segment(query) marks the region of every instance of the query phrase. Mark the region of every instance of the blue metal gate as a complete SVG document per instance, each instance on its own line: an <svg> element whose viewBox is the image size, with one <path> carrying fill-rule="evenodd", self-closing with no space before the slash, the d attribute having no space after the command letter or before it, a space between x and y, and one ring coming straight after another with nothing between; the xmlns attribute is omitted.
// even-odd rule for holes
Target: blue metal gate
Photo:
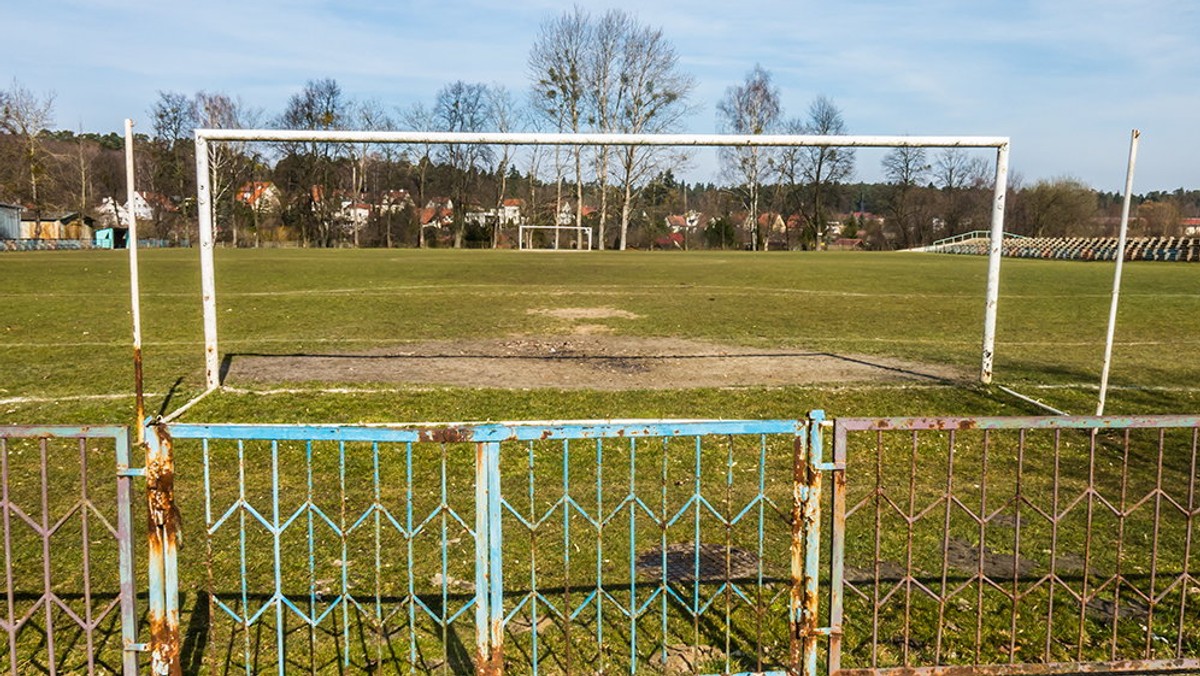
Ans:
<svg viewBox="0 0 1200 676"><path fill-rule="evenodd" d="M819 426L807 420L780 420L380 427L169 424L148 438L173 450L176 474L204 479L202 543L180 552L181 585L202 588L190 612L192 625L203 615L209 669L322 671L336 666L386 670L499 673L508 665L520 672L662 669L694 672L782 672L806 660L816 666L815 622L801 622L804 607L815 608L819 473Z"/></svg>

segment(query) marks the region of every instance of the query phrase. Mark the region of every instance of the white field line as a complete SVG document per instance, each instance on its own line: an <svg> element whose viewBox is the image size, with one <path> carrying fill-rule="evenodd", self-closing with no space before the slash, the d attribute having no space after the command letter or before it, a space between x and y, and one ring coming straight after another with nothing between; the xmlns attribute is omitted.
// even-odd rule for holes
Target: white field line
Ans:
<svg viewBox="0 0 1200 676"><path fill-rule="evenodd" d="M449 342L455 339L439 338L402 339L374 338L290 338L266 338L222 339L222 344L232 345L281 344L287 345L318 344L358 344L372 346L391 346L399 348L423 342ZM875 337L843 338L792 336L808 345L774 348L782 351L795 350L832 352L819 347L823 341L835 341L840 345L859 343L873 343L927 345L978 345L978 340L953 341L938 339L916 339ZM108 341L38 342L10 342L0 343L0 348L54 348L73 349L77 347L118 347L129 346L130 342L123 340ZM1093 347L1103 345L1103 340L1087 341L1003 341L998 344L1002 347ZM1149 341L1118 341L1113 345L1124 347L1193 345L1200 344L1199 338L1194 340ZM142 346L202 346L204 341L198 340L144 341ZM513 334L511 338L530 337ZM762 346L746 345L751 348L762 348ZM546 335L551 338L556 337L555 333ZM561 336L570 339L570 334Z"/></svg>
<svg viewBox="0 0 1200 676"><path fill-rule="evenodd" d="M239 395L270 396L305 394L350 395L406 394L449 390L461 388L424 386L381 388L332 387L326 388L278 388L260 389L223 386L221 391ZM900 384L865 383L861 384L839 385L754 386L724 387L715 389L728 390L764 389L768 390L801 389L821 391L888 390L917 390L950 389L960 386L952 383ZM135 395L131 392L81 395L39 396L23 396L0 398L0 405L42 404L69 401L90 401L132 399ZM1109 390L1139 392L1190 393L1200 392L1200 386L1110 386ZM1076 390L1095 391L1099 389L1098 383L1066 383L1062 384L1023 384L1022 388L1034 390ZM146 393L146 398L163 397L166 393Z"/></svg>
<svg viewBox="0 0 1200 676"><path fill-rule="evenodd" d="M405 292L438 293L449 291L470 291L491 295L502 289L505 295L543 296L547 295L596 296L620 295L625 296L660 296L663 290L674 292L689 291L713 294L761 295L800 295L824 297L951 298L975 299L978 294L970 292L922 292L900 293L840 291L815 289L787 289L744 286L663 284L657 285L640 285L635 288L619 285L595 285L584 289L549 285L532 287L526 284L480 283L430 284L338 288L269 290L263 291L223 291L218 294L221 298L227 297L350 296L388 296ZM27 293L1 292L0 297L93 297L85 292L31 292ZM1198 293L1180 293L1174 294L1130 292L1122 295L1137 297L1170 298L1200 298ZM195 298L198 293L186 292L153 292L141 294L146 298ZM1003 298L1016 299L1061 298L1062 294L1047 293L1043 294L1007 294ZM1069 298L1110 298L1110 293L1090 293L1086 294L1072 294Z"/></svg>
<svg viewBox="0 0 1200 676"><path fill-rule="evenodd" d="M132 399L136 396L132 391L127 393L116 393L81 395L37 396L24 396L0 398L0 405L54 403L68 401L86 401ZM166 393L145 393L145 397L163 397Z"/></svg>

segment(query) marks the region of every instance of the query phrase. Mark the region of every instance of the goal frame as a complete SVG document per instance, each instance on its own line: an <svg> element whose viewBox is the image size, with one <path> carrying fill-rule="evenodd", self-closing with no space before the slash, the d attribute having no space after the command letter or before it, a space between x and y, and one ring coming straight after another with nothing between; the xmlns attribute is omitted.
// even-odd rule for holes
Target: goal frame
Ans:
<svg viewBox="0 0 1200 676"><path fill-rule="evenodd" d="M518 226L518 250L536 250L532 245L526 246L526 236L532 237L533 231L542 230L555 232L555 245L551 250L562 250L558 245L558 234L562 232L573 233L577 236L586 240L586 247L581 250L591 251L593 247L593 234L590 228L586 226L566 225L537 225L523 224Z"/></svg>
<svg viewBox="0 0 1200 676"><path fill-rule="evenodd" d="M754 148L758 147L933 148L994 148L996 152L994 190L990 228L988 270L981 355L980 383L991 384L993 374L1001 250L1010 147L1010 137L988 136L787 135L532 133L494 133L249 129L202 129L194 131L201 284L205 345L205 368L206 394L221 386L216 301L214 253L214 226L209 145L226 142L304 142L426 144L437 145L460 144L533 146L637 146Z"/></svg>

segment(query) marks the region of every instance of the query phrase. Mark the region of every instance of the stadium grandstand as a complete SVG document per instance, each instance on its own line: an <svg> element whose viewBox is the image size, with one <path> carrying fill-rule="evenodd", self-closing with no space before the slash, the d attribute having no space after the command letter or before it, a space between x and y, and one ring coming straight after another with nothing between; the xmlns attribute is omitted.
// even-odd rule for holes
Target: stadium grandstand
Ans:
<svg viewBox="0 0 1200 676"><path fill-rule="evenodd" d="M1109 261L1117 259L1118 237L1026 237L1006 233L1002 243L1002 255L1008 257L1071 260L1088 260ZM1200 237L1142 237L1127 239L1124 252L1124 260L1132 261L1200 262ZM989 239L987 231L976 231L941 240L918 251L966 255L987 255Z"/></svg>

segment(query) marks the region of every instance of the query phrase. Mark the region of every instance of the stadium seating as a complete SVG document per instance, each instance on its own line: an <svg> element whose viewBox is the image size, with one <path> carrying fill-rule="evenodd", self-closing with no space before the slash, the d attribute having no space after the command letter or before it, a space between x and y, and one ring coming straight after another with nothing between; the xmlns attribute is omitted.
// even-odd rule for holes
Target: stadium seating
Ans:
<svg viewBox="0 0 1200 676"><path fill-rule="evenodd" d="M1008 257L1067 260L1112 261L1117 257L1118 241L1117 237L1049 237L1017 238L1005 238L1002 245L1002 255ZM1127 239L1123 257L1128 261L1200 262L1200 237L1150 237ZM965 255L988 255L988 240L985 236L943 244L934 244L924 250L929 252Z"/></svg>

